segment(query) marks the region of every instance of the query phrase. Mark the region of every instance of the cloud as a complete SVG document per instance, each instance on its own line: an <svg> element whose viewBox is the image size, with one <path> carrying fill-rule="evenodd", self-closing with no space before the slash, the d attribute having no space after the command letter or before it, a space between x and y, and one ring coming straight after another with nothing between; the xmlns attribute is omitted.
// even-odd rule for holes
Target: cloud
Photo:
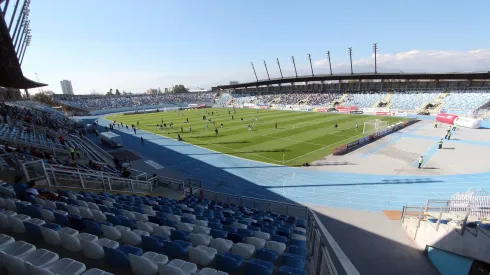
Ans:
<svg viewBox="0 0 490 275"><path fill-rule="evenodd" d="M380 71L393 72L401 71L408 72L426 72L430 73L441 72L458 72L481 71L490 71L490 49L476 49L467 51L445 50L435 50L431 51L413 50L404 52L389 54L378 54L377 59L377 66ZM374 62L374 54L369 58L358 59L353 61L354 72L365 72L373 70ZM346 72L350 70L350 64L345 62L343 63L336 63L332 64L333 69L336 69L337 73L342 72ZM315 61L315 67L320 70L325 67L328 67L328 59Z"/></svg>

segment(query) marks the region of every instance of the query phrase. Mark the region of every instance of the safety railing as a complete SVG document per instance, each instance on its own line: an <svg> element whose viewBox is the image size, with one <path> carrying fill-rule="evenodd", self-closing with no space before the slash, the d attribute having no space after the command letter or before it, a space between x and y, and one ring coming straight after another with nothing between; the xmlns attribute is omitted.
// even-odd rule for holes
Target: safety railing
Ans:
<svg viewBox="0 0 490 275"><path fill-rule="evenodd" d="M106 160L107 163L111 163L112 160L113 162L113 156L111 155L106 151L101 148L95 143L86 137L84 135L81 139L81 141L87 143L94 151Z"/></svg>
<svg viewBox="0 0 490 275"><path fill-rule="evenodd" d="M63 150L58 148L48 147L41 145L38 143L34 143L22 141L5 137L0 137L0 140L2 140L9 144L9 146L15 146L19 145L22 147L34 147L38 149L40 149L47 152L51 152L54 156L66 154L66 150Z"/></svg>
<svg viewBox="0 0 490 275"><path fill-rule="evenodd" d="M7 153L5 154L1 154L0 157L0 170L17 169L21 168L20 167L20 163L18 158L16 154L14 153Z"/></svg>
<svg viewBox="0 0 490 275"><path fill-rule="evenodd" d="M200 188L200 198L221 202L228 203L243 207L261 209L259 210L274 212L278 214L292 216L297 218L306 220L308 225L307 237L308 255L308 275L337 275L341 274L348 275L356 275L360 274L321 222L313 211L307 207L302 205L274 201L217 192Z"/></svg>

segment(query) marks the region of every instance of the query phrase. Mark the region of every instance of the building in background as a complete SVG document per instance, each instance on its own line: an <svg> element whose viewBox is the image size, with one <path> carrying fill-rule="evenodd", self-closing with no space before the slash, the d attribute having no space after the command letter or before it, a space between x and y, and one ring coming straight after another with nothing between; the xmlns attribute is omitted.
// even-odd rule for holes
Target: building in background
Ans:
<svg viewBox="0 0 490 275"><path fill-rule="evenodd" d="M229 85L235 85L240 83L237 81L231 81L230 80Z"/></svg>
<svg viewBox="0 0 490 275"><path fill-rule="evenodd" d="M160 89L153 89L151 88L147 90L146 93L147 94L153 95L151 94L155 95L153 94L158 94L159 90Z"/></svg>
<svg viewBox="0 0 490 275"><path fill-rule="evenodd" d="M72 86L71 81L67 80L63 80L59 83L61 83L62 91L63 94L68 95L74 95Z"/></svg>

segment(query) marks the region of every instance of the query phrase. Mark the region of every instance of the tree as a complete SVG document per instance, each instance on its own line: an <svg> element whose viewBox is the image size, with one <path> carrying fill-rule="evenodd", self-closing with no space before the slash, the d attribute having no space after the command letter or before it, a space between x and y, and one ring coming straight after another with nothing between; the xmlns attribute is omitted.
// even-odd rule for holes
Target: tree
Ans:
<svg viewBox="0 0 490 275"><path fill-rule="evenodd" d="M109 91L110 92L107 92L106 96L113 96L114 95L112 91L112 87Z"/></svg>
<svg viewBox="0 0 490 275"><path fill-rule="evenodd" d="M44 91L40 92L31 97L33 99L44 104L51 106L55 105L54 101L53 92L51 91Z"/></svg>
<svg viewBox="0 0 490 275"><path fill-rule="evenodd" d="M117 96L120 96L121 94L117 88L116 91L115 95Z"/></svg>
<svg viewBox="0 0 490 275"><path fill-rule="evenodd" d="M172 93L187 93L188 91L185 87L184 85L180 84L178 85L176 85L172 87Z"/></svg>

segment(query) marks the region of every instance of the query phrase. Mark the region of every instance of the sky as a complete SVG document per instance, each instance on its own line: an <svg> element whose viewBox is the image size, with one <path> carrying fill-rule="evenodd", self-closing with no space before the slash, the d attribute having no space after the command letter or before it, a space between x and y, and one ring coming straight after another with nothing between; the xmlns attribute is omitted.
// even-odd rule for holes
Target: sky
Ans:
<svg viewBox="0 0 490 275"><path fill-rule="evenodd" d="M379 50L378 67L380 72L445 72L490 71L490 0L461 1L421 0L402 1L382 0L352 0L348 1L302 0L121 0L32 0L30 14L32 41L27 50L22 68L26 77L36 80L36 72L40 81L50 86L42 89L61 93L60 79L71 80L75 94L106 93L110 88L140 93L150 88L164 88L179 84L195 89L227 84L231 81L254 81L255 77L250 62L254 63L259 79L268 78L262 61L266 61L271 78L280 76L276 61L279 57L284 76L294 75L291 56L295 57L298 74L311 74L307 54L311 54L315 74L329 73L326 51L330 49L333 73L341 73L350 71L348 47L352 47L354 72L372 72L374 68L372 44L377 41ZM8 23L16 0L12 0L5 19Z"/></svg>

